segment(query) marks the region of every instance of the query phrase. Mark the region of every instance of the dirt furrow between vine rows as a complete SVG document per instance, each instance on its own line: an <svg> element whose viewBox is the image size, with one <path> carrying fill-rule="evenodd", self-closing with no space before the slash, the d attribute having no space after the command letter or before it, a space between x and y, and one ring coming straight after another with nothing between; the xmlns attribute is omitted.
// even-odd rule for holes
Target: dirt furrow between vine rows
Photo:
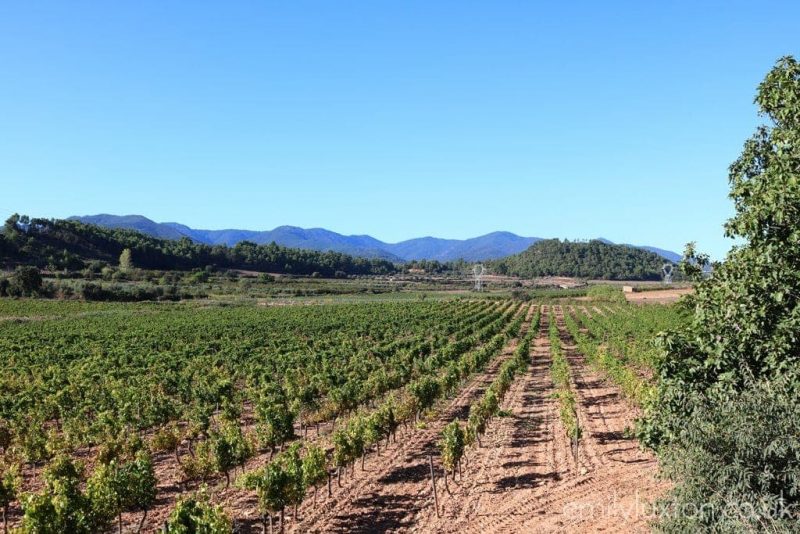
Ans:
<svg viewBox="0 0 800 534"><path fill-rule="evenodd" d="M579 462L581 474L556 486L520 521L507 531L526 532L595 532L602 529L629 532L647 531L650 518L648 504L662 492L665 484L656 479L657 463L652 454L641 450L637 441L626 432L638 414L637 410L625 401L617 387L589 368L583 355L579 353L565 326L562 308L555 307L554 316L560 332L563 348L571 369L572 380L579 403L579 419L583 432Z"/></svg>

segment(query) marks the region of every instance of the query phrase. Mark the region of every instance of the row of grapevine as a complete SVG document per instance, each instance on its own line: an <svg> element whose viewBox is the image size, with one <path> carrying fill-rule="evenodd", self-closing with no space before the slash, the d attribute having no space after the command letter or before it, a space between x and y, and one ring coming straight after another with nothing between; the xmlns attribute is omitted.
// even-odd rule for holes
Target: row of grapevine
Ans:
<svg viewBox="0 0 800 534"><path fill-rule="evenodd" d="M459 469L467 447L477 442L480 446L480 437L485 431L489 421L498 414L500 404L503 400L516 375L526 370L530 362L530 345L538 330L541 312L537 309L534 314L526 334L520 341L515 350L513 357L502 364L497 376L481 398L470 406L468 419L465 426L458 420L454 420L445 427L441 433L439 447L443 466L445 470L445 484L447 477L446 472L450 471L454 480L457 466Z"/></svg>
<svg viewBox="0 0 800 534"><path fill-rule="evenodd" d="M189 317L181 313L173 322L172 311L152 313L161 320L154 324L146 312L141 319L124 314L125 324L116 315L48 322L36 332L27 325L5 325L0 354L10 372L0 377L0 424L31 435L16 440L30 462L51 457L43 448L52 428L74 447L104 441L108 436L178 420L203 420L219 409L237 410L236 405L257 400L264 385L279 383L308 422L318 414L332 415L368 400L402 381L402 377L386 375L385 368L413 371L413 364L430 352L430 345L446 340L456 327L465 328L469 319L492 307L482 304L465 306L463 316L457 306L441 304L419 308L422 321L400 309L385 309L380 321L370 318L369 331L359 332L357 326L366 319L352 307L339 308L356 326L351 333L335 328L342 323L293 310L279 314L255 314L249 309L218 310L220 324L207 324L205 311L191 310ZM416 344L388 351L376 345L377 337L393 339L407 338L403 331L413 333ZM296 322L276 324L283 314L301 315ZM210 340L205 333L206 327L220 336ZM188 340L190 346L178 346L179 339ZM181 332L170 328L180 321ZM312 336L305 346L303 340Z"/></svg>
<svg viewBox="0 0 800 534"><path fill-rule="evenodd" d="M653 344L652 340L658 332L675 329L681 326L687 319L685 314L680 313L680 309L673 306L651 305L646 306L622 305L613 307L605 313L589 313L579 308L573 308L576 317L596 340L605 344L623 362L644 371L650 371L657 367L660 353Z"/></svg>
<svg viewBox="0 0 800 534"><path fill-rule="evenodd" d="M370 448L379 446L381 440L393 435L400 422L406 422L420 402L419 394L413 395L419 389L414 387L424 378L440 369L445 360L431 356L426 359L426 365L416 368L421 375L403 389L397 390L390 394L371 412L360 410L339 426L332 436L333 454L324 461L326 476L335 468L341 477L342 467L353 463L360 457L363 462ZM243 439L242 433L212 432L182 463L188 478L197 478L200 473L204 480L222 465L228 468L241 464L248 456L240 458L241 463L231 462L220 464L218 451L247 450L248 439ZM292 415L285 399L273 394L270 400L265 403L265 408L257 407L257 414L266 412L263 423L257 426L257 442L261 442L261 436L267 436L270 451L274 445L283 443L292 436L291 424L283 422ZM501 328L515 312L515 306L508 302L478 322L486 325L471 336L468 342L459 339L445 346L441 353L453 357ZM216 445L219 435L233 435L234 439L222 448ZM186 467L199 464L208 468L187 471ZM310 455L316 449L314 444L306 444ZM398 404L395 400L397 396L407 401ZM282 465L277 459L276 467ZM252 446L248 452L254 452Z"/></svg>
<svg viewBox="0 0 800 534"><path fill-rule="evenodd" d="M578 323L571 314L565 313L564 317L567 329L577 346L579 351L585 356L588 363L594 368L612 380L620 389L625 396L637 405L641 405L651 398L655 390L651 382L638 375L634 369L623 362L610 352L608 345L586 333L582 332Z"/></svg>
<svg viewBox="0 0 800 534"><path fill-rule="evenodd" d="M582 433L578 418L576 396L571 386L570 373L570 367L562 348L559 330L554 316L550 319L549 334L551 361L551 375L560 407L560 418L568 436L573 444L573 454L577 460L578 444Z"/></svg>
<svg viewBox="0 0 800 534"><path fill-rule="evenodd" d="M339 474L346 465L354 463L359 458L363 460L367 451L392 435L399 424L406 423L411 419L417 420L421 412L431 407L440 398L451 396L468 377L483 369L488 363L502 348L508 339L516 336L524 318L524 309L513 306L506 311L506 318L516 314L516 318L482 345L474 350L466 352L456 359L448 362L446 366L440 366L417 378L396 396L392 396L374 410L353 416L346 426L336 431L333 436L334 449L333 454L334 466ZM478 338L486 337L488 332L492 332L498 325L493 323L489 328L477 333Z"/></svg>
<svg viewBox="0 0 800 534"><path fill-rule="evenodd" d="M574 309L572 313L565 313L565 323L580 352L585 355L588 363L619 386L623 394L634 403L640 406L646 405L655 393L655 386L650 377L659 357L659 350L653 341L659 331L676 327L683 319L682 315L675 312L675 308L663 306L621 306L615 308L613 313L600 314L594 313L590 315L583 310Z"/></svg>

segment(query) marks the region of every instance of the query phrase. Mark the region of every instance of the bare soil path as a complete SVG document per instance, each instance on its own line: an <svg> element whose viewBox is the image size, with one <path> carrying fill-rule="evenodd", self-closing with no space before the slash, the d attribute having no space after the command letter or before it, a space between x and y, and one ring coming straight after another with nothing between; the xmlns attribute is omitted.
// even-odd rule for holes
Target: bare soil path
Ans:
<svg viewBox="0 0 800 534"><path fill-rule="evenodd" d="M550 348L547 334L550 320L548 307L544 306L538 334L532 345L532 361L528 371L514 382L502 404L502 408L513 415L493 420L483 440L483 446L469 451L469 462L459 483L451 486L453 494L441 500L445 511L439 519L431 508L421 515L414 530L418 532L453 532L460 531L483 532L499 532L519 519L520 514L526 515L526 503L534 502L544 489L575 469L569 450L569 445L559 419L557 401L552 397L553 389L550 373Z"/></svg>

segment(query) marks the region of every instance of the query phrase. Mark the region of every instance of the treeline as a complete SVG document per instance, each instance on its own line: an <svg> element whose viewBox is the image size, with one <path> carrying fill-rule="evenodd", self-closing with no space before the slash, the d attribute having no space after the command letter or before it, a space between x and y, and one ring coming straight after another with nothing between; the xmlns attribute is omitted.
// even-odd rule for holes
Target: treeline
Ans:
<svg viewBox="0 0 800 534"><path fill-rule="evenodd" d="M14 214L6 221L0 236L0 262L8 266L23 264L56 270L76 270L84 268L87 262L101 260L115 265L124 249L130 249L133 263L137 268L165 270L187 270L212 266L219 268L251 270L303 275L341 276L394 273L399 269L388 260L358 258L340 253L288 248L273 243L265 245L244 241L231 248L223 245L210 246L194 242L187 238L175 241L155 238L132 230L105 228L69 220L31 218Z"/></svg>
<svg viewBox="0 0 800 534"><path fill-rule="evenodd" d="M661 270L666 260L655 253L624 245L607 244L598 240L583 242L562 241L558 239L541 240L522 253L497 260L488 263L489 268L496 273L530 278L542 276L564 276L597 279L620 280L657 280L661 278Z"/></svg>
<svg viewBox="0 0 800 534"><path fill-rule="evenodd" d="M428 274L441 274L466 272L469 264L463 259L446 262L441 262L437 260L410 260L403 265L407 271L411 271L418 270L423 271Z"/></svg>

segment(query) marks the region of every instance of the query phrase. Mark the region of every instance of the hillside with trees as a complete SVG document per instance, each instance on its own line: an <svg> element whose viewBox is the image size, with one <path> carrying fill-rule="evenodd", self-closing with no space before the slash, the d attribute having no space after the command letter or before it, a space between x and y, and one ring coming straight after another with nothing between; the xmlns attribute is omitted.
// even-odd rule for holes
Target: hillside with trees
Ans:
<svg viewBox="0 0 800 534"><path fill-rule="evenodd" d="M567 240L551 239L537 242L525 251L519 254L488 263L489 268L497 274L512 275L528 278L543 276L565 276L596 279L624 280L656 280L660 278L662 268L665 262L664 258L655 253L625 245L608 244L598 240L586 242L572 242Z"/></svg>
<svg viewBox="0 0 800 534"><path fill-rule="evenodd" d="M10 267L23 264L56 270L78 270L93 261L116 263L125 249L129 249L132 265L142 269L183 270L213 266L218 268L239 269L305 275L316 273L325 276L393 273L397 270L394 264L386 260L357 258L341 253L286 248L273 243L264 245L244 241L231 248L223 245L210 246L197 243L187 238L176 240L159 239L135 231L123 229L111 229L69 220L31 218L14 214L6 221L0 239L0 263Z"/></svg>

